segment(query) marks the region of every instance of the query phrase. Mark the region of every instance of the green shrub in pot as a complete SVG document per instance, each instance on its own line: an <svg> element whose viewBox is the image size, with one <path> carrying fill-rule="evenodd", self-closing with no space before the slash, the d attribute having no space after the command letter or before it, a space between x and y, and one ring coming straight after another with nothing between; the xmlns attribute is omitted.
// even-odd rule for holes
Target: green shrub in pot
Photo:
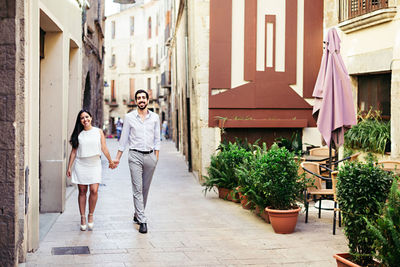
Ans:
<svg viewBox="0 0 400 267"><path fill-rule="evenodd" d="M295 159L295 153L289 151L284 147L279 148L277 144L273 144L270 150L265 153L257 164L258 164L259 171L263 172L265 179L263 182L264 190L266 199L268 199L269 206L273 209L284 210L290 209L298 205L295 203L302 197L302 193L306 186L306 181L298 174L299 164Z"/></svg>
<svg viewBox="0 0 400 267"><path fill-rule="evenodd" d="M353 262L363 266L367 266L374 263L372 255L373 250L372 246L374 242L375 238L367 228L367 224L364 218L370 221L376 221L380 215L381 205L387 198L389 190L393 177L391 173L385 171L371 161L366 163L356 162L346 162L341 168L338 175L337 191L339 206L343 215L344 233L348 240L348 245Z"/></svg>
<svg viewBox="0 0 400 267"><path fill-rule="evenodd" d="M239 184L241 193L247 196L250 201L262 209L270 205L265 195L267 181L265 173L266 172L265 165L265 154L267 151L267 147L264 142L262 148L258 147L253 150L253 157L246 160L241 164L237 166L236 171L237 176L239 180Z"/></svg>
<svg viewBox="0 0 400 267"><path fill-rule="evenodd" d="M374 249L374 257L381 261L384 266L391 267L397 267L400 263L400 200L399 177L393 181L387 203L383 204L381 215L376 221L370 220L365 217L364 218L368 226L368 230L375 239L373 247Z"/></svg>
<svg viewBox="0 0 400 267"><path fill-rule="evenodd" d="M211 158L210 166L208 169L208 176L203 176L204 180L205 180L203 184L204 188L204 192L206 193L214 188L214 186L221 188L234 189L238 186L238 178L235 172L235 167L241 164L246 160L252 158L252 152L248 151L244 148L240 148L236 143L230 143L226 144L221 144L218 152L216 155L212 155Z"/></svg>

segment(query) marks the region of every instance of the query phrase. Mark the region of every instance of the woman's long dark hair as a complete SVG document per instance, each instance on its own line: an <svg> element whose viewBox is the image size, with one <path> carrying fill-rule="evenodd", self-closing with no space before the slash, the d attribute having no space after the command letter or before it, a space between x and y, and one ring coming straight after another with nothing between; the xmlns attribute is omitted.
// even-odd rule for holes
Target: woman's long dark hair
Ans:
<svg viewBox="0 0 400 267"><path fill-rule="evenodd" d="M80 110L77 116L77 117L74 129L69 142L71 142L70 143L74 149L78 148L79 144L78 137L81 132L84 128L81 122L80 118L81 114L85 112L85 113L89 114L90 117L92 117L91 113L87 110L84 109Z"/></svg>

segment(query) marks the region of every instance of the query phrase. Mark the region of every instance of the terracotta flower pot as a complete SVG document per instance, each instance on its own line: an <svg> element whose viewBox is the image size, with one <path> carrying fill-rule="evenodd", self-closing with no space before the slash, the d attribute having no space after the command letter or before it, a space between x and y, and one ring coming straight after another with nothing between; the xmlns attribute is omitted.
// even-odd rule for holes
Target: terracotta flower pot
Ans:
<svg viewBox="0 0 400 267"><path fill-rule="evenodd" d="M348 253L339 253L332 256L336 259L337 265L339 267L363 267L351 261L351 255ZM374 260L374 265L372 266L380 266L382 265L378 262ZM368 266L370 266L369 264Z"/></svg>
<svg viewBox="0 0 400 267"><path fill-rule="evenodd" d="M251 202L248 201L248 197L245 195L241 195L243 194L239 192L239 196L240 202L242 206L242 208L246 209L250 209L251 207Z"/></svg>
<svg viewBox="0 0 400 267"><path fill-rule="evenodd" d="M361 267L361 266L350 261L349 258L351 258L351 255L348 253L338 253L340 254L336 254L333 256L336 260L337 264L338 267L349 267L347 266L354 267Z"/></svg>
<svg viewBox="0 0 400 267"><path fill-rule="evenodd" d="M255 209L256 214L262 218L265 222L270 223L268 212L264 209L260 209L259 205L258 207L257 205Z"/></svg>
<svg viewBox="0 0 400 267"><path fill-rule="evenodd" d="M299 206L298 208L287 210L277 210L268 208L264 208L268 213L272 226L275 232L275 233L284 234L288 234L294 232L295 227L297 223L298 214L301 209Z"/></svg>
<svg viewBox="0 0 400 267"><path fill-rule="evenodd" d="M219 188L218 186L219 198L230 201L232 201L237 203L241 200L239 200L239 196L236 192L236 195L232 189L223 188Z"/></svg>
<svg viewBox="0 0 400 267"><path fill-rule="evenodd" d="M232 190L225 188L218 187L219 198L226 200L231 200L230 193Z"/></svg>

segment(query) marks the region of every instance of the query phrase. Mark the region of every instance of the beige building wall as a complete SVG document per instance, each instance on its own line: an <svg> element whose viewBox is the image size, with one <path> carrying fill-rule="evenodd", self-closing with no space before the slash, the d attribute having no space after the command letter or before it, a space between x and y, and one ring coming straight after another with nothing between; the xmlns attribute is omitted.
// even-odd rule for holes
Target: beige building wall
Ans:
<svg viewBox="0 0 400 267"><path fill-rule="evenodd" d="M159 10L160 12L159 0L154 1L145 1L115 14L108 16L106 20L105 33L105 80L109 86L105 88L104 93L105 104L104 109L104 122L109 134L111 129L111 122L110 118L114 118L116 122L118 117L123 118L135 105L127 105L131 102L130 87L130 79L134 79L134 90L144 89L145 90L152 89L152 95L150 96L154 101L150 101L149 108L158 113L159 109L157 92L161 78L159 66L159 60L162 44L159 38L163 29L157 22L157 16L160 23ZM111 80L114 80L116 103L111 103ZM151 17L151 39L148 38L148 21ZM148 65L148 49L151 49L150 57L152 58L152 64ZM131 18L134 18L134 27L133 34L131 34ZM112 24L115 23L115 38L112 37ZM115 65L112 64L112 56L115 55ZM152 81L148 89L148 79Z"/></svg>
<svg viewBox="0 0 400 267"><path fill-rule="evenodd" d="M193 169L197 174L199 181L203 175L207 175L206 169L209 165L210 161L210 157L216 150L220 142L221 132L219 128L212 128L208 127L208 120L209 116L208 112L209 78L209 21L210 13L209 9L210 1L199 1L191 0L188 7L189 13L189 30L190 64L189 81L191 90L192 126L192 147Z"/></svg>
<svg viewBox="0 0 400 267"><path fill-rule="evenodd" d="M26 228L24 243L25 251L33 251L37 249L39 244L39 212L63 212L65 202L65 172L67 161L67 149L69 137L67 131L71 126L71 118L75 116L77 107L81 106L81 50L81 12L78 1L64 0L60 1L44 0L27 1L26 11L26 33L25 42L26 56L25 60L26 78L25 82L26 88L25 114L25 131L26 141L24 145L25 157L25 168L29 168L28 191L29 203L27 207ZM46 31L45 40L45 58L40 61L40 28ZM41 168L39 177L39 164Z"/></svg>
<svg viewBox="0 0 400 267"><path fill-rule="evenodd" d="M187 161L191 160L193 171L200 181L202 176L207 174L206 168L209 166L210 156L214 153L220 142L220 128L208 128L208 104L209 84L208 80L209 64L209 1L195 1L191 0L187 1L187 7L185 7L185 1L175 0L171 3L173 10L172 29L172 40L171 45L168 49L172 56L171 121L172 126L170 131L174 141L178 143L177 147L181 153L185 156ZM188 117L188 112L186 104L187 98L190 99L190 118ZM190 134L191 150L189 154L188 138ZM190 133L187 124L188 119L190 119Z"/></svg>
<svg viewBox="0 0 400 267"><path fill-rule="evenodd" d="M324 21L324 29L325 33L330 27L336 27L341 39L341 54L349 73L351 76L355 106L357 106L358 95L358 88L357 75L364 74L387 73L391 73L391 159L400 159L400 122L399 118L400 114L400 48L400 15L398 11L400 7L399 1L389 1L388 8L377 10L352 19L346 20L339 24L339 1L329 1L325 0Z"/></svg>

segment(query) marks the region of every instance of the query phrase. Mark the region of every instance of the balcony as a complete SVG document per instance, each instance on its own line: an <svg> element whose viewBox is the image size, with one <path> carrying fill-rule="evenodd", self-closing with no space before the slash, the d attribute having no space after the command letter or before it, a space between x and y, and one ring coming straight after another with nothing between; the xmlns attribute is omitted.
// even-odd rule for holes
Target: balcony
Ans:
<svg viewBox="0 0 400 267"><path fill-rule="evenodd" d="M128 107L135 107L136 105L134 99L130 98L126 96L124 96L123 99L123 104L127 106Z"/></svg>
<svg viewBox="0 0 400 267"><path fill-rule="evenodd" d="M109 98L105 98L104 100L105 104L110 106L111 107L118 107L118 104L115 98L112 98L110 102Z"/></svg>
<svg viewBox="0 0 400 267"><path fill-rule="evenodd" d="M153 66L153 60L154 59L150 58L147 60L143 60L142 63L142 70L144 71L148 71L152 69L152 68L156 66Z"/></svg>
<svg viewBox="0 0 400 267"><path fill-rule="evenodd" d="M388 8L388 0L340 0L339 21L341 22L372 12L376 10L387 8Z"/></svg>
<svg viewBox="0 0 400 267"><path fill-rule="evenodd" d="M170 71L164 71L161 75L161 87L164 88L170 88L171 86L171 75Z"/></svg>
<svg viewBox="0 0 400 267"><path fill-rule="evenodd" d="M372 27L379 24L392 21L395 16L397 11L395 7L388 7L388 0L340 0L339 20L341 21L338 26L341 30L346 33L350 33L356 31L366 28Z"/></svg>

